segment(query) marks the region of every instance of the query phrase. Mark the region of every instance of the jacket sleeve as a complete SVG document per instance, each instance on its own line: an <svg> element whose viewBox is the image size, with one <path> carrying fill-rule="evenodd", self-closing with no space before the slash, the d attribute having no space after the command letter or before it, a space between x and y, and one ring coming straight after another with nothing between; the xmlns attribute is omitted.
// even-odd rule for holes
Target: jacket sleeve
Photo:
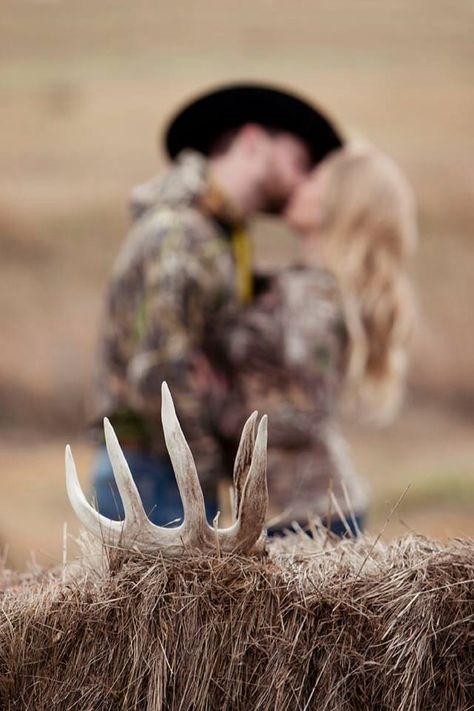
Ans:
<svg viewBox="0 0 474 711"><path fill-rule="evenodd" d="M330 280L328 285L322 275L289 271L274 278L263 295L258 298L253 305L243 312L226 337L227 348L235 375L234 406L230 403L219 419L225 436L236 438L242 423L242 413L258 409L261 414L267 413L269 420L269 446L300 449L318 434L320 427L325 425L334 407L342 375L342 362L344 346L344 329L341 319L338 298Z"/></svg>
<svg viewBox="0 0 474 711"><path fill-rule="evenodd" d="M172 394L183 431L190 444L198 465L200 477L205 480L219 467L220 453L206 405L206 357L203 351L203 345L210 320L232 303L232 293L222 277L222 264L227 258L215 240L200 239L193 231L192 226L177 220L162 236L159 249L144 260L144 279L145 287L140 305L136 310L135 343L128 370L128 380L136 407L147 416L149 422L157 421L156 436L161 437L161 427L158 427L161 402L161 382L166 380Z"/></svg>

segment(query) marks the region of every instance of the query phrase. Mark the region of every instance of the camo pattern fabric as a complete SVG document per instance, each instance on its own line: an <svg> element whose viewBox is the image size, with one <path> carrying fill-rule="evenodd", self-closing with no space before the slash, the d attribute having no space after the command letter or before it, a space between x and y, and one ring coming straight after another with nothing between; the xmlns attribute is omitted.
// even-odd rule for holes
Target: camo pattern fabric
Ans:
<svg viewBox="0 0 474 711"><path fill-rule="evenodd" d="M354 470L346 444L336 427L336 408L344 375L348 342L339 291L332 275L321 269L290 268L267 279L266 286L253 305L240 315L239 322L227 335L227 342L234 375L234 387L245 412L256 410L269 415L268 479L270 503L270 518L275 526L288 525L293 521L304 522L316 514L327 519L331 514L338 519L331 490L340 509L348 516L352 507L357 513L365 510L368 498L365 485ZM221 427L231 433L235 428L232 410L228 408L221 418Z"/></svg>
<svg viewBox="0 0 474 711"><path fill-rule="evenodd" d="M192 445L200 476L204 485L214 486L216 473L222 465L221 447L215 435L208 405L208 375L214 367L219 372L218 341L209 336L216 331L228 330L227 324L240 308L235 287L235 270L228 231L201 207L201 200L207 189L206 160L198 154L187 151L164 178L156 179L134 191L132 201L135 223L117 259L108 291L100 352L100 365L96 387L95 422L99 423L103 416L110 416L121 442L161 455L166 453L160 417L162 380L168 383L184 433Z"/></svg>

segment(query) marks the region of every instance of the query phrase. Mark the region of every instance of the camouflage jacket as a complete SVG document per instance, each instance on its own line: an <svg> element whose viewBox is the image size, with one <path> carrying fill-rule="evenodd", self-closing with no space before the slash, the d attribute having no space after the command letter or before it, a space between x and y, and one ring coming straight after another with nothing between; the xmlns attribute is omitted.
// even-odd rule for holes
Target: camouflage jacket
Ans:
<svg viewBox="0 0 474 711"><path fill-rule="evenodd" d="M207 379L210 366L218 373L224 368L215 332L228 331L228 324L240 309L236 286L235 268L231 244L233 221L230 212L210 198L205 158L190 151L182 156L168 174L136 189L133 194L132 206L135 222L115 264L107 296L96 390L95 422L105 415L110 417L121 441L158 454L166 454L160 416L162 380L167 380L184 433L192 445L199 472L205 484L212 482L221 467L221 447L216 437L208 405Z"/></svg>
<svg viewBox="0 0 474 711"><path fill-rule="evenodd" d="M245 311L239 300L231 237L239 219L214 193L208 179L206 161L196 153L186 153L178 161L168 174L134 190L132 205L135 222L115 264L107 296L96 390L95 422L104 416L111 418L121 441L158 454L166 454L161 425L161 381L168 381L183 429L193 452L206 493L215 491L218 478L229 472L243 423L253 408L269 414L269 472L273 511L282 511L297 494L301 503L314 502L315 470L324 472L317 477L320 505L334 472L350 469L333 463L343 448L331 428L333 409L343 368L344 336L334 283L322 272L311 285L312 277L290 270L263 283L263 291ZM327 455L326 448L338 451ZM307 468L312 476L302 476Z"/></svg>
<svg viewBox="0 0 474 711"><path fill-rule="evenodd" d="M252 305L243 312L226 337L229 357L232 365L234 394L241 402L240 408L249 413L256 409L269 415L268 479L270 500L270 518L275 517L275 525L283 525L295 520L303 523L315 514L325 517L331 510L336 517L330 489L342 511L347 513L351 506L357 512L363 511L367 504L367 489L354 470L346 445L337 428L336 407L345 370L348 341L337 284L328 271L290 268L268 279L265 287ZM221 427L231 433L235 428L233 408L227 408L221 419ZM350 502L348 507L345 488Z"/></svg>

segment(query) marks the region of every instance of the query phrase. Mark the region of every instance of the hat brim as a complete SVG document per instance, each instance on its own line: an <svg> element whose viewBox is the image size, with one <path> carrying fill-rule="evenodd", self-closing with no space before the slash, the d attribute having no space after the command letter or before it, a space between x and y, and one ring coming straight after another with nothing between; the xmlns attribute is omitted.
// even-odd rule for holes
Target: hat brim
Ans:
<svg viewBox="0 0 474 711"><path fill-rule="evenodd" d="M304 100L293 94L270 86L257 84L237 84L226 86L201 96L187 105L174 116L165 132L164 139L167 153L173 160L184 148L191 148L208 155L216 140L228 131L248 123L256 123L291 133L304 141L309 148L314 165L323 159L327 154L343 145L343 140L331 120L320 111Z"/></svg>

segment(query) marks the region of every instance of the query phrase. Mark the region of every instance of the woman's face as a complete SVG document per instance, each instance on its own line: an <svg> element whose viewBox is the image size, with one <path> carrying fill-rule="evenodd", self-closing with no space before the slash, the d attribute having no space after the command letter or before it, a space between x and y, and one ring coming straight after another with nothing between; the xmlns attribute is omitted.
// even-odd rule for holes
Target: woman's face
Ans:
<svg viewBox="0 0 474 711"><path fill-rule="evenodd" d="M323 194L324 186L324 171L321 166L317 166L300 184L294 191L288 203L284 216L290 226L298 232L304 235L313 235L318 232L321 223Z"/></svg>

